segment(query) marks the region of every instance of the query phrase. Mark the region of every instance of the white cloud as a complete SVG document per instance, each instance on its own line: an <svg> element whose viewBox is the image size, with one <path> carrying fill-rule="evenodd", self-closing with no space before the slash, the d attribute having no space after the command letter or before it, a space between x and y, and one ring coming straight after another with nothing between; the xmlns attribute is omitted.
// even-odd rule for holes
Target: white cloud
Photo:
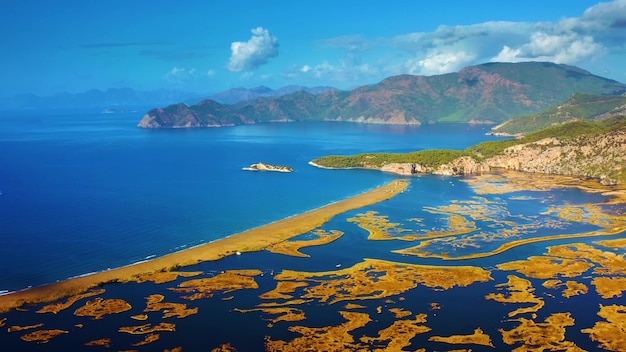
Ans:
<svg viewBox="0 0 626 352"><path fill-rule="evenodd" d="M194 79L198 76L196 68L178 67L174 67L164 75L164 79L171 84L181 84L192 79Z"/></svg>
<svg viewBox="0 0 626 352"><path fill-rule="evenodd" d="M573 64L587 59L591 59L605 54L607 50L603 45L595 42L593 37L589 36L580 36L573 34L555 35L539 32L531 35L529 42L516 48L512 48L505 45L503 48L491 61L515 62L528 61L548 61L558 63L562 63Z"/></svg>
<svg viewBox="0 0 626 352"><path fill-rule="evenodd" d="M257 27L251 31L252 37L246 42L233 42L231 45L231 55L228 66L229 70L234 72L251 71L266 63L271 58L278 56L278 39L270 34L268 30L261 27Z"/></svg>
<svg viewBox="0 0 626 352"><path fill-rule="evenodd" d="M241 80L249 80L254 76L254 72L243 72L240 77Z"/></svg>
<svg viewBox="0 0 626 352"><path fill-rule="evenodd" d="M350 36L343 36L329 39L321 40L320 43L324 46L335 48L345 49L351 52L362 52L371 49L374 43L366 38L360 35L354 35Z"/></svg>
<svg viewBox="0 0 626 352"><path fill-rule="evenodd" d="M340 37L319 41L322 49L335 51L331 55L343 54L341 61L326 60L320 63L303 65L290 69L286 77L297 79L314 78L331 82L345 82L352 85L361 84L366 80L373 82L391 75L405 74L428 75L455 72L466 66L493 61L511 62L530 61L545 61L590 67L607 60L619 61L626 53L626 0L616 0L611 2L602 2L589 8L577 17L564 18L551 22L526 22L494 21L458 26L443 25L430 32L414 32L387 38L367 38L358 35Z"/></svg>
<svg viewBox="0 0 626 352"><path fill-rule="evenodd" d="M379 77L382 71L381 68L376 65L358 63L359 61L350 56L341 61L339 65L334 65L326 61L314 66L305 65L299 69L293 69L285 74L284 77L292 79L301 78L313 78L337 83L356 82L365 79L370 80Z"/></svg>
<svg viewBox="0 0 626 352"><path fill-rule="evenodd" d="M440 52L431 54L422 59L412 59L407 61L405 65L406 72L412 74L422 74L426 75L441 74L457 71L471 63L475 59L475 55L461 51L454 51L452 52Z"/></svg>

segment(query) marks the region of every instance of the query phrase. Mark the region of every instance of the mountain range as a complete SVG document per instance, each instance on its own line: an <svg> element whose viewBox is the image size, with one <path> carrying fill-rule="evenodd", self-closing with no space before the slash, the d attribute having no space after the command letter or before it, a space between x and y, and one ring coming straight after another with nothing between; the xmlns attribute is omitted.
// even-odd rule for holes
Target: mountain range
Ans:
<svg viewBox="0 0 626 352"><path fill-rule="evenodd" d="M64 92L46 96L31 94L23 94L6 97L0 97L0 108L5 110L91 108L106 109L111 112L121 108L159 106L181 102L192 104L206 99L210 99L223 104L232 104L261 97L276 97L301 91L305 91L312 94L317 94L336 89L331 87L307 87L292 85L274 90L268 87L262 86L254 88L237 88L209 95L177 90L162 89L158 90L140 91L129 88L114 88L103 90L94 89L75 94Z"/></svg>
<svg viewBox="0 0 626 352"><path fill-rule="evenodd" d="M537 113L564 101L576 93L618 95L626 92L626 85L613 80L594 75L582 69L572 66L543 62L526 62L522 63L490 63L467 67L458 72L433 76L402 75L390 77L376 84L360 87L350 91L329 90L318 95L302 91L276 97L262 97L233 104L222 104L209 98L191 106L181 103L148 111L137 126L147 128L178 128L227 126L264 122L325 120L396 124L416 124L441 122L501 123L515 116Z"/></svg>
<svg viewBox="0 0 626 352"><path fill-rule="evenodd" d="M246 101L262 97L277 97L302 91L316 95L332 90L337 90L336 88L324 86L312 87L307 87L296 85L290 85L274 90L265 86L261 86L249 89L241 87L210 95L205 99L210 99L222 104L235 104L244 101Z"/></svg>
<svg viewBox="0 0 626 352"><path fill-rule="evenodd" d="M188 101L194 98L198 99L199 95L195 93L166 89L146 91L139 91L129 88L111 88L103 91L96 89L74 94L65 92L47 96L43 96L32 94L23 94L6 97L0 97L0 108L7 110L36 109L55 109L86 108L113 109L121 107L125 108L132 107L142 107L166 104L170 104L181 101Z"/></svg>

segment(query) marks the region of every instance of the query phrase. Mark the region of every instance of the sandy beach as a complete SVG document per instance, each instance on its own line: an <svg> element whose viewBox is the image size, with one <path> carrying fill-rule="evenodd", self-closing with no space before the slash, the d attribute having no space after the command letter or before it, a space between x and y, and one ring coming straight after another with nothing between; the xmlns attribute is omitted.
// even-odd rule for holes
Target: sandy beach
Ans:
<svg viewBox="0 0 626 352"><path fill-rule="evenodd" d="M389 199L405 190L408 186L408 182L401 180L396 180L389 183L359 195L340 201L279 221L246 231L218 241L202 245L151 260L119 268L70 279L60 282L11 293L0 296L0 313L19 307L27 303L49 302L81 293L105 283L133 281L137 276L162 271L169 271L177 268L220 259L238 252L242 253L262 250L271 245L282 242L299 235L314 230L327 222L336 215Z"/></svg>

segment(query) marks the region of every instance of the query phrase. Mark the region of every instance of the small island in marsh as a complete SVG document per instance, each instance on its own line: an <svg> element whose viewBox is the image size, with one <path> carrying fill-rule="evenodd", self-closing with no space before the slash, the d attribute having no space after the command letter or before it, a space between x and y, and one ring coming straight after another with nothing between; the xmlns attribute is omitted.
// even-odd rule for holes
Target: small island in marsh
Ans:
<svg viewBox="0 0 626 352"><path fill-rule="evenodd" d="M242 168L242 170L247 171L267 171L280 172L289 173L294 171L293 167L279 165L275 165L258 162L247 167Z"/></svg>

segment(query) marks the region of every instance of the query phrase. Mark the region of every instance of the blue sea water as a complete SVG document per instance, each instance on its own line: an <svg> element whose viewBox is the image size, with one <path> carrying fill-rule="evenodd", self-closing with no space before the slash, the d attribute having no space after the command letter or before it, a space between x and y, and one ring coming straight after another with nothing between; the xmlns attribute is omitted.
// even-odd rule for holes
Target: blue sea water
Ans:
<svg viewBox="0 0 626 352"><path fill-rule="evenodd" d="M0 265L3 269L0 278L0 290L16 290L58 281L74 276L121 266L215 240L349 197L388 182L398 176L374 171L348 170L323 170L308 165L308 161L324 155L370 152L404 152L436 148L461 149L493 137L484 136L489 127L460 124L441 124L418 126L392 126L338 122L276 123L205 129L147 130L135 127L144 112L105 114L95 111L0 112ZM257 162L286 165L296 168L294 173L267 173L244 172L241 168ZM438 184L431 190L425 190L423 196L436 198Z"/></svg>

